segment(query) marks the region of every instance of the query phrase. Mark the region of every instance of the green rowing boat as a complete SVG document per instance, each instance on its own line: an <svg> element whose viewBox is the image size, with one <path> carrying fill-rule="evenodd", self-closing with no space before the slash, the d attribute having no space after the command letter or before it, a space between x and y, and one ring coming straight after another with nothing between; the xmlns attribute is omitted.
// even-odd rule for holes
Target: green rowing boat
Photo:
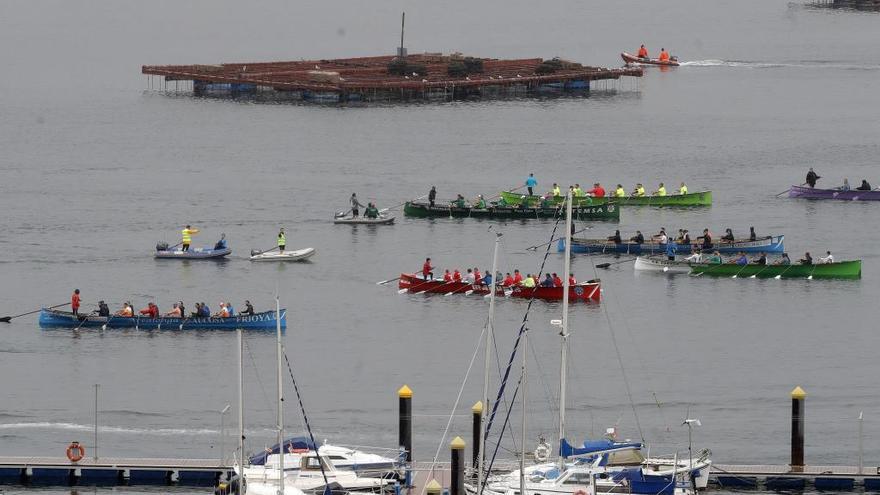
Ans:
<svg viewBox="0 0 880 495"><path fill-rule="evenodd" d="M532 219L551 219L560 216L564 216L564 212L557 208L528 207L524 208L509 206L499 206L491 205L486 208L460 207L449 204L444 205L436 204L432 207L428 203L420 202L407 202L404 207L404 215L408 217L423 218L437 217L470 218L478 218L502 220L509 219L523 220ZM572 208L572 217L577 220L606 220L615 221L619 220L619 209L614 203L598 205L583 205Z"/></svg>
<svg viewBox="0 0 880 495"><path fill-rule="evenodd" d="M647 206L674 206L678 207L707 206L712 205L712 191L702 191L682 195L678 194L663 196L637 196L594 198L587 196L575 197L574 205L597 205L611 202L620 205ZM517 205L522 201L522 195L516 192L504 191L499 194L506 204ZM541 200L540 195L526 196L530 205L537 205ZM555 204L559 204L564 200L564 196L556 196L549 199Z"/></svg>
<svg viewBox="0 0 880 495"><path fill-rule="evenodd" d="M861 260L854 260L823 264L804 265L800 264L782 265L766 265L750 264L746 265L728 264L691 264L691 275L722 276L745 278L784 278L813 278L820 279L835 278L856 279L861 278Z"/></svg>

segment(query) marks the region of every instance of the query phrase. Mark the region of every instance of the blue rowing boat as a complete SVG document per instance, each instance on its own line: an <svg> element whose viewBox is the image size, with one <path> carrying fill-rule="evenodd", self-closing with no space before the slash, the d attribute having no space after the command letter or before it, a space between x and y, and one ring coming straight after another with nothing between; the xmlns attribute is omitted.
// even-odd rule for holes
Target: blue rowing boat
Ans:
<svg viewBox="0 0 880 495"><path fill-rule="evenodd" d="M746 240L737 240L730 242L715 242L710 249L703 249L701 243L689 244L675 244L675 253L679 255L692 253L696 249L701 249L705 252L717 251L723 254L734 254L739 252L754 253L781 254L784 250L784 235L761 237L754 241ZM668 245L649 240L643 243L625 242L619 244L603 239L584 239L572 238L571 253L596 253L641 255L642 254L666 254ZM565 238L558 240L558 252L565 252Z"/></svg>
<svg viewBox="0 0 880 495"><path fill-rule="evenodd" d="M180 330L234 330L238 329L249 330L276 330L276 314L275 310L261 312L250 315L240 315L228 318L212 317L164 317L152 318L140 316L131 317L113 316L106 317L91 315L83 315L75 316L71 312L48 309L43 308L40 313L39 325L43 327L66 327L70 328L89 327L155 329ZM282 329L286 328L286 310L281 308L280 315Z"/></svg>

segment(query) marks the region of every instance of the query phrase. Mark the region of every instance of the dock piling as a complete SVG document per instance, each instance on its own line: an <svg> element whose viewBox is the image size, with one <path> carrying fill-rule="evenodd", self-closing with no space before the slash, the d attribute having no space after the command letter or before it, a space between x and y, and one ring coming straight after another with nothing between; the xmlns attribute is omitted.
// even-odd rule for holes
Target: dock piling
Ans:
<svg viewBox="0 0 880 495"><path fill-rule="evenodd" d="M802 472L804 468L804 446L805 424L805 409L804 409L806 393L799 385L791 393L792 406L791 421L791 462L790 467L793 472Z"/></svg>
<svg viewBox="0 0 880 495"><path fill-rule="evenodd" d="M483 406L482 401L479 401L472 406L472 468L476 469L479 463L479 455L481 439L481 434L480 436L482 418Z"/></svg>
<svg viewBox="0 0 880 495"><path fill-rule="evenodd" d="M451 453L451 470L450 495L465 495L464 486L464 477L465 463L464 459L466 443L461 437L456 436L450 443Z"/></svg>
<svg viewBox="0 0 880 495"><path fill-rule="evenodd" d="M428 495L440 495L442 491L442 487L435 479L431 479L425 487L425 490Z"/></svg>
<svg viewBox="0 0 880 495"><path fill-rule="evenodd" d="M411 465L413 459L412 452L412 399L413 391L405 384L398 390L399 404L399 447L401 451L400 460L406 462L405 477L405 486L412 487L413 483Z"/></svg>

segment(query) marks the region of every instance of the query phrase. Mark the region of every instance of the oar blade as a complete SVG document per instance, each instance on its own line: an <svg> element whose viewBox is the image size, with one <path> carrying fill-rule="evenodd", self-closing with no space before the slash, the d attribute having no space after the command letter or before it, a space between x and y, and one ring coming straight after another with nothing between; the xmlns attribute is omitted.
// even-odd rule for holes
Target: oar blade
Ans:
<svg viewBox="0 0 880 495"><path fill-rule="evenodd" d="M605 262L607 263L601 263L596 265L596 268L607 268L611 266L611 263Z"/></svg>
<svg viewBox="0 0 880 495"><path fill-rule="evenodd" d="M0 322L4 322L9 323L11 322L11 318L10 316L7 316L0 318Z"/></svg>
<svg viewBox="0 0 880 495"><path fill-rule="evenodd" d="M399 295L400 294L403 294L407 292L409 290L406 288L402 289L401 289L397 291Z"/></svg>

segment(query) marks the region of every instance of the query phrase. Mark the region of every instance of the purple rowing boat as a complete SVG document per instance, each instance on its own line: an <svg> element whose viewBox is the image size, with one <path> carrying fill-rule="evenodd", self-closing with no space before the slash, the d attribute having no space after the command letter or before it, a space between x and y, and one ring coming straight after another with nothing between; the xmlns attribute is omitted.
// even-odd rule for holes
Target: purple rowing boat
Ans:
<svg viewBox="0 0 880 495"><path fill-rule="evenodd" d="M880 190L864 191L866 190L853 190L845 191L837 189L820 189L793 185L789 191L789 198L824 199L855 201L880 201Z"/></svg>

